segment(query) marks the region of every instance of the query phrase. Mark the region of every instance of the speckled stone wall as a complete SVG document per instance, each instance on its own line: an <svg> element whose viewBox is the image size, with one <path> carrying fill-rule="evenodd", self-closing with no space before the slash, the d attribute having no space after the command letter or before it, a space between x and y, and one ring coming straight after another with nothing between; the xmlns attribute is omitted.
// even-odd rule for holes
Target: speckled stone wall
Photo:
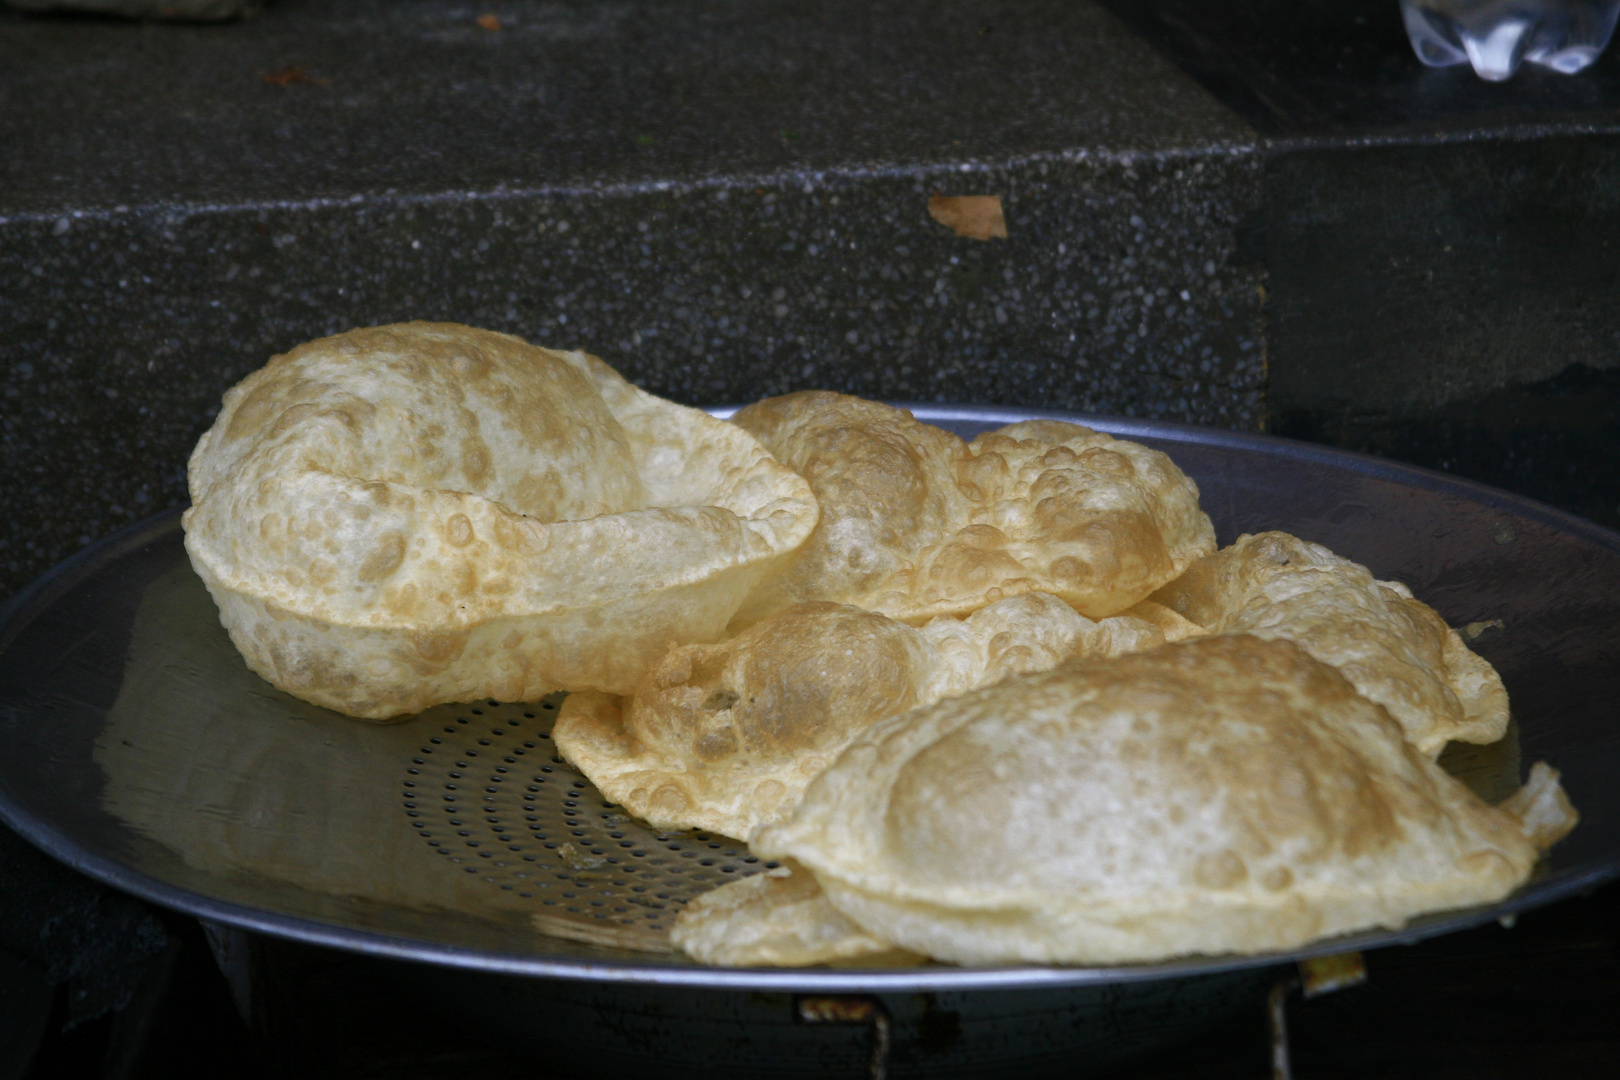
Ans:
<svg viewBox="0 0 1620 1080"><path fill-rule="evenodd" d="M1233 260L1239 223L1259 206L1263 166L1247 127L1095 5L1032 0L937 5L748 3L489 5L502 30L487 32L455 4L283 1L254 22L228 28L161 27L1 16L0 61L24 110L0 116L0 192L0 442L10 474L0 494L0 595L14 591L83 545L186 499L183 463L227 387L280 350L348 327L418 318L460 321L599 354L650 390L690 404L735 403L814 386L887 399L1027 404L1254 429L1262 418L1261 269ZM927 214L933 194L1001 196L1010 235L986 242L959 237Z"/></svg>
<svg viewBox="0 0 1620 1080"><path fill-rule="evenodd" d="M1025 404L1240 427L1257 425L1262 381L1258 271L1231 264L1236 222L1252 209L1260 178L1252 155L1042 158L994 168L916 170L902 175L836 175L556 196L367 200L328 206L190 212L133 211L14 224L0 266L7 288L6 454L18 483L7 484L0 566L16 586L87 541L185 499L183 461L227 387L279 350L347 327L419 318L467 322L601 355L649 390L692 404L740 402L795 389L825 387L885 399ZM932 192L1000 194L1010 236L985 242L957 236L926 213Z"/></svg>
<svg viewBox="0 0 1620 1080"><path fill-rule="evenodd" d="M1620 362L1620 141L1565 135L1523 140L1368 147L1337 169L1330 167L1333 149L1277 154L1270 163L1263 258L1273 277L1269 327L1274 353L1300 359L1273 372L1271 405L1278 412L1421 417L1500 387L1548 380L1577 359L1603 369Z"/></svg>
<svg viewBox="0 0 1620 1080"><path fill-rule="evenodd" d="M1378 147L1358 151L1348 168L1326 169L1323 149L1276 156L1268 168L1266 210L1249 224L1251 244L1268 269L1268 428L1279 435L1332 444L1436 468L1533 496L1612 528L1620 527L1620 276L1620 140L1565 133L1529 139Z"/></svg>
<svg viewBox="0 0 1620 1080"><path fill-rule="evenodd" d="M737 180L837 169L873 174L1067 153L1173 153L1254 144L1253 129L1092 0L487 0L474 6L444 0L276 0L259 19L223 26L167 25L0 14L0 147L0 216L116 206L294 204L388 194L434 197L529 191L580 192L718 177Z"/></svg>
<svg viewBox="0 0 1620 1080"><path fill-rule="evenodd" d="M1574 78L1529 64L1504 84L1480 81L1466 64L1438 71L1416 63L1392 0L1253 0L1218 5L1194 0L1105 0L1109 8L1170 56L1265 137L1266 177L1262 211L1244 223L1238 256L1266 270L1267 431L1440 469L1537 498L1610 527L1620 523L1620 372L1620 69L1620 51L1614 47Z"/></svg>

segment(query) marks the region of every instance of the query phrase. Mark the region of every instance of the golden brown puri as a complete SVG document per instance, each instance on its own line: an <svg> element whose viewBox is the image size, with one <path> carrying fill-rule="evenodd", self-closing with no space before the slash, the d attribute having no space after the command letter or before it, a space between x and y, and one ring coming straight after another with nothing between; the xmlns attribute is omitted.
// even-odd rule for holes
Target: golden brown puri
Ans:
<svg viewBox="0 0 1620 1080"><path fill-rule="evenodd" d="M1095 623L1048 594L1026 593L991 604L965 619L941 616L919 629L873 612L825 601L789 606L720 644L679 646L650 668L628 700L601 694L572 694L562 706L552 735L559 751L593 782L605 797L659 828L700 828L745 840L761 823L777 820L792 808L806 786L862 730L879 719L1025 671L1043 670L1072 655L1114 656L1200 631L1177 615L1154 605Z"/></svg>
<svg viewBox="0 0 1620 1080"><path fill-rule="evenodd" d="M1240 537L1234 544L1195 563L1182 577L1155 593L1154 599L1213 631L1292 640L1316 658L1337 667L1364 696L1386 707L1421 751L1436 756L1449 739L1488 744L1503 736L1509 718L1508 695L1492 665L1470 651L1434 610L1414 598L1404 584L1375 581L1368 570L1320 546L1277 531Z"/></svg>
<svg viewBox="0 0 1620 1080"><path fill-rule="evenodd" d="M779 573L763 578L733 625L740 628L790 603L817 599L847 603L916 624L942 614L965 614L1005 596L1034 591L1054 593L1091 618L1104 618L1130 606L1215 548L1212 526L1197 505L1198 489L1164 454L1065 422L1032 420L982 435L970 444L899 409L835 393L814 391L767 399L737 412L732 421L752 433L777 457L807 478L822 507L817 531Z"/></svg>
<svg viewBox="0 0 1620 1080"><path fill-rule="evenodd" d="M698 962L720 966L799 966L858 963L862 966L890 966L920 963L924 959L870 936L830 905L813 875L789 861L785 865L728 883L695 898L677 915L670 933L671 941Z"/></svg>
<svg viewBox="0 0 1620 1080"><path fill-rule="evenodd" d="M1072 661L883 721L863 732L809 788L792 816L755 832L750 847L763 858L797 860L816 876L832 905L870 936L939 959L971 964L1014 962L1105 963L1149 961L1186 954L1258 953L1367 927L1397 927L1417 913L1495 901L1523 882L1543 845L1574 823L1566 802L1539 825L1527 807L1559 807L1555 774L1543 767L1536 776L1544 792L1498 809L1486 805L1409 743L1384 708L1361 697L1341 674L1288 641L1216 634L1104 661Z"/></svg>
<svg viewBox="0 0 1620 1080"><path fill-rule="evenodd" d="M191 561L219 605L223 622L252 669L288 693L353 716L385 720L444 701L532 699L554 689L631 690L644 669L674 643L719 638L752 584L807 536L817 517L809 488L739 428L638 391L595 357L536 348L514 337L452 324L412 323L351 331L280 354L226 394L221 414L191 456L189 478L193 505L183 518Z"/></svg>

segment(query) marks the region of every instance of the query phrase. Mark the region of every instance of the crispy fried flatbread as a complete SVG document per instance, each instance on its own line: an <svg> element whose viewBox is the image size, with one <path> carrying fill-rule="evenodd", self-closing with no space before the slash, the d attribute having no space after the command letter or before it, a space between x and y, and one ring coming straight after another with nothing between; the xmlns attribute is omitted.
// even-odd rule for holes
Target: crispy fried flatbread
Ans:
<svg viewBox="0 0 1620 1080"><path fill-rule="evenodd" d="M982 435L969 444L950 432L919 422L904 410L835 393L814 391L767 399L737 412L732 421L758 436L767 449L806 478L822 504L822 520L810 539L780 571L763 579L734 624L739 628L791 603L816 599L847 603L916 624L942 614L965 614L1003 597L1033 590L1055 594L1092 619L1119 613L1181 573L1193 560L1214 550L1213 527L1197 506L1198 488L1164 454L1069 423L1031 420Z"/></svg>
<svg viewBox="0 0 1620 1080"><path fill-rule="evenodd" d="M1183 576L1156 593L1153 598L1214 632L1242 633L1294 641L1315 657L1338 668L1364 696L1386 707L1421 751L1436 756L1449 739L1488 744L1503 736L1509 717L1508 695L1490 663L1475 655L1433 609L1415 599L1402 583L1376 581L1367 569L1320 546L1278 531L1240 537L1234 544L1195 563Z"/></svg>
<svg viewBox="0 0 1620 1080"><path fill-rule="evenodd" d="M755 832L750 847L763 858L798 860L816 876L832 905L869 936L938 959L974 964L1011 962L1106 963L1149 961L1187 954L1258 953L1370 926L1398 927L1417 913L1495 901L1526 879L1540 847L1573 826L1574 816L1545 766L1531 780L1540 790L1500 809L1487 806L1410 744L1386 710L1362 697L1340 673L1287 641L1216 634L1106 661L1073 661L895 717L869 728L811 785L792 816Z"/></svg>
<svg viewBox="0 0 1620 1080"><path fill-rule="evenodd" d="M253 670L292 695L354 716L384 720L438 703L483 698L527 701L559 687L628 692L648 665L676 642L717 639L756 580L808 536L817 516L805 481L778 464L742 429L639 391L594 357L537 348L510 336L449 324L411 323L354 331L304 345L280 356L227 393L218 421L200 440L189 465L192 506L183 519L190 559L220 607L223 622Z"/></svg>
<svg viewBox="0 0 1620 1080"><path fill-rule="evenodd" d="M893 966L920 963L924 959L867 934L831 905L813 876L792 862L724 885L693 899L676 917L669 939L694 959L717 966L801 966L856 963L865 966Z"/></svg>
<svg viewBox="0 0 1620 1080"><path fill-rule="evenodd" d="M851 606L817 601L790 606L722 644L678 646L651 668L629 700L602 694L572 694L562 706L553 734L559 752L584 772L607 798L661 829L698 828L745 840L756 826L787 814L809 782L864 728L882 718L1022 672L1048 668L1074 655L1108 656L1155 646L1201 631L1169 610L1152 604L1096 623L1048 594L1028 593L993 603L965 619L940 617L919 628Z"/></svg>

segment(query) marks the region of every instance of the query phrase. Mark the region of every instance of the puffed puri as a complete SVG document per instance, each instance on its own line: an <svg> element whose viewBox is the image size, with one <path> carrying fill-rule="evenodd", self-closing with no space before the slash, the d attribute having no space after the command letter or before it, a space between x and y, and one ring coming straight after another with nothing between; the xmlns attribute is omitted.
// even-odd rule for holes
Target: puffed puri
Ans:
<svg viewBox="0 0 1620 1080"><path fill-rule="evenodd" d="M919 628L851 606L818 601L789 606L720 644L679 646L651 667L632 697L623 700L602 694L571 694L562 705L552 734L558 751L585 774L609 800L660 829L696 828L746 840L756 827L785 817L809 783L861 730L883 718L1026 671L1043 670L1073 655L1118 655L1203 631L1167 609L1144 602L1119 615L1092 622L1050 594L1025 593L992 603L962 620L943 615Z"/></svg>
<svg viewBox="0 0 1620 1080"><path fill-rule="evenodd" d="M1005 597L1036 591L1055 595L1089 618L1100 619L1124 611L1182 573L1194 560L1216 550L1213 525L1198 505L1198 487L1162 452L1067 422L1037 418L983 433L968 443L953 433L917 420L906 410L827 391L801 391L757 402L735 413L732 422L754 433L771 453L805 477L821 505L821 522L803 546L747 599L732 628L737 631L793 603L822 600L849 604L916 625L942 615L963 616Z"/></svg>
<svg viewBox="0 0 1620 1080"><path fill-rule="evenodd" d="M1484 744L1502 738L1510 717L1507 691L1493 666L1467 648L1458 633L1400 582L1375 580L1367 568L1287 533L1274 532L1240 536L1233 544L1194 563L1185 574L1154 594L1155 599L1209 630L1291 640L1319 660L1333 665L1367 698L1385 707L1420 751L1436 757L1450 740Z"/></svg>
<svg viewBox="0 0 1620 1080"><path fill-rule="evenodd" d="M349 331L278 355L227 393L220 414L189 460L192 506L183 517L187 551L249 667L285 692L351 716L386 721L447 701L530 700L558 689L627 693L651 663L675 644L718 639L747 593L811 532L819 511L807 485L738 427L640 391L592 355L537 348L515 337L453 324L418 322Z"/></svg>
<svg viewBox="0 0 1620 1080"><path fill-rule="evenodd" d="M831 905L869 936L927 956L967 964L1022 962L1089 964L1147 962L1190 954L1261 953L1370 927L1397 927L1418 913L1494 902L1526 879L1540 851L1572 827L1576 818L1549 768L1538 765L1527 788L1501 807L1489 807L1407 741L1386 710L1360 696L1341 674L1288 641L1218 634L1111 660L1071 662L893 718L868 729L810 787L790 819L758 830L749 845L762 858L795 860L816 876Z"/></svg>

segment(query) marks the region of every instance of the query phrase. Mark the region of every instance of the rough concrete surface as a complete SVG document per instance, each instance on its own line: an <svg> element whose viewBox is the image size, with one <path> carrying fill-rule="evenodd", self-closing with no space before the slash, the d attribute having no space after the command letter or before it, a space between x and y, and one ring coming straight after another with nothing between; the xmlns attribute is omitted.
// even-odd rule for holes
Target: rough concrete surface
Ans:
<svg viewBox="0 0 1620 1080"><path fill-rule="evenodd" d="M506 190L574 190L721 176L738 178L839 168L878 169L1006 160L1051 152L1152 153L1252 142L1250 128L1093 2L1062 0L682 0L581 0L460 4L429 0L280 0L255 21L217 26L179 26L0 15L0 89L7 107L0 111L0 217L127 205L280 203L389 193L438 195Z"/></svg>
<svg viewBox="0 0 1620 1080"><path fill-rule="evenodd" d="M1279 413L1302 410L1414 417L1506 385L1540 382L1578 361L1605 369L1620 359L1620 190L1620 141L1564 135L1559 138L1364 148L1347 161L1341 150L1313 149L1275 156L1268 170L1267 210L1252 225L1264 235L1253 240L1270 272L1267 316L1272 358L1271 407Z"/></svg>
<svg viewBox="0 0 1620 1080"><path fill-rule="evenodd" d="M1258 206L1262 171L1247 127L1094 5L1023 0L935 5L766 3L459 5L277 3L255 22L220 29L9 17L0 44L8 94L31 107L0 114L0 140L21 152L0 158L0 443L16 478L0 499L0 593L19 587L81 545L184 499L183 462L227 387L281 349L348 327L417 318L458 320L600 354L650 390L693 404L737 402L798 388L825 387L890 399L1029 404L1254 428L1261 422L1260 271L1232 263L1237 224ZM962 239L927 215L933 193L1000 195L1008 218L1007 240Z"/></svg>

